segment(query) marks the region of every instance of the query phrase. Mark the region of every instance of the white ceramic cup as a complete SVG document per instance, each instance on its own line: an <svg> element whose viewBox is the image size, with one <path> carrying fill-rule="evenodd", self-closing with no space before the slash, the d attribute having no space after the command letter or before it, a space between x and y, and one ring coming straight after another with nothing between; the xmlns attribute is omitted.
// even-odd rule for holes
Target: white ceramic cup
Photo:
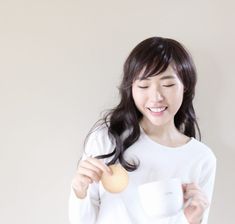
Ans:
<svg viewBox="0 0 235 224"><path fill-rule="evenodd" d="M148 216L153 217L158 217L160 218L172 216L177 214L183 207L183 192L181 180L177 178L170 178L172 179L167 179L158 181L150 182L139 186L138 189L140 201L142 205L143 209Z"/></svg>

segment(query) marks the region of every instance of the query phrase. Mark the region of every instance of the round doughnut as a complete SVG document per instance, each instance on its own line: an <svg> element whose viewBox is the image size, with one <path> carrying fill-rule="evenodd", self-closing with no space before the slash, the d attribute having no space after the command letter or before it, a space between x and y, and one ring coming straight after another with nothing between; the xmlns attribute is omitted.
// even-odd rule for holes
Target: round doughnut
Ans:
<svg viewBox="0 0 235 224"><path fill-rule="evenodd" d="M122 191L127 187L128 183L128 175L127 171L123 168L121 164L114 164L109 166L112 171L112 173L114 174L110 175L106 173L103 173L101 178L101 182L102 182L104 188L111 193L118 193Z"/></svg>

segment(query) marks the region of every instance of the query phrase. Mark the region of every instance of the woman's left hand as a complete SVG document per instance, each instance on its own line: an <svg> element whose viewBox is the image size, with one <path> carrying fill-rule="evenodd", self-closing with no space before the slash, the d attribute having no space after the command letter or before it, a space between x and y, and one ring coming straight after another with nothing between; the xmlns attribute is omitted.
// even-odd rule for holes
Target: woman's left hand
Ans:
<svg viewBox="0 0 235 224"><path fill-rule="evenodd" d="M191 184L183 184L184 199L184 203L187 203L189 199L190 200L192 201L184 208L184 213L187 219L190 224L200 224L202 220L204 211L208 208L209 204L207 197L198 185L194 183L189 183Z"/></svg>

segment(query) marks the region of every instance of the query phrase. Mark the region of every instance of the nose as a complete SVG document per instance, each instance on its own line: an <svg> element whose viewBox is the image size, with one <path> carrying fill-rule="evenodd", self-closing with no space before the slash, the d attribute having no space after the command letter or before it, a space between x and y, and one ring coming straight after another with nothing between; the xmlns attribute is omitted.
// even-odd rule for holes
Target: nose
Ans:
<svg viewBox="0 0 235 224"><path fill-rule="evenodd" d="M161 91L156 89L152 91L151 94L151 100L154 102L162 101L164 98L164 97Z"/></svg>

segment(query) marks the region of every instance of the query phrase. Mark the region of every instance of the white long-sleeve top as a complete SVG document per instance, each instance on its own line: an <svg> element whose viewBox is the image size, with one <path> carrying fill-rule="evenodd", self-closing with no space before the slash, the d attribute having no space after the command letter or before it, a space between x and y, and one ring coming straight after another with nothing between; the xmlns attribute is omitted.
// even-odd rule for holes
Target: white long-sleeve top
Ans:
<svg viewBox="0 0 235 224"><path fill-rule="evenodd" d="M93 183L89 186L86 198L82 199L77 198L72 188L69 199L69 219L71 224L153 224L189 224L182 209L177 215L160 219L154 218L150 218L146 215L141 207L137 189L139 185L149 182L170 178L180 178L182 183L196 183L203 189L211 204L215 179L216 167L216 157L210 148L203 143L193 138L187 143L179 147L170 147L159 144L147 136L140 125L141 134L138 140L128 148L124 156L129 162L137 158L140 162L138 169L132 172L128 172L129 178L129 182L127 187L123 192L117 193L109 193L103 187L101 182L97 183ZM98 129L89 136L82 159L84 159L89 155L95 156L112 152L114 148L114 145L108 136L107 128L103 127ZM210 205L204 213L202 224L207 224L209 215ZM111 158L103 159L104 164L112 159Z"/></svg>

